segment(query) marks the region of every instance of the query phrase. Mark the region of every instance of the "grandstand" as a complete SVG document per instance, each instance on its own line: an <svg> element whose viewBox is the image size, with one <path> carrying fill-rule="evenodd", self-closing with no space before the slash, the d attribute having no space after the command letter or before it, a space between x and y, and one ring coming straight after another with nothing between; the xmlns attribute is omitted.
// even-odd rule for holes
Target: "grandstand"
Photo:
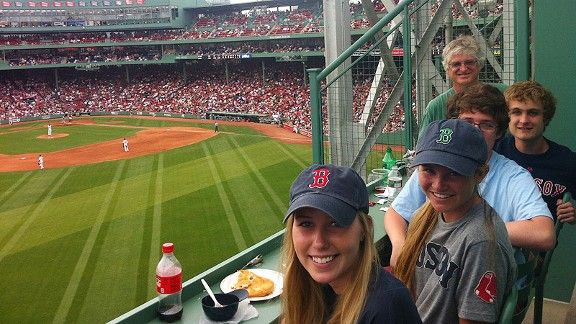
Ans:
<svg viewBox="0 0 576 324"><path fill-rule="evenodd" d="M171 9L161 0L119 2L99 1L60 2L48 3L5 1L0 17L5 22L0 30L0 48L4 53L0 68L4 76L3 99L8 95L7 91L26 92L25 88L39 88L26 99L20 94L9 102L4 101L2 105L14 107L0 112L0 120L41 116L48 114L72 114L87 110L110 111L120 110L202 114L211 109L268 113L257 107L230 107L229 102L199 98L193 106L180 102L185 99L159 102L143 100L137 96L151 91L135 92L129 88L155 88L154 84L138 78L138 68L152 64L173 72L171 78L176 82L185 83L173 86L173 95L182 89L186 94L198 85L191 85L197 67L204 65L220 65L231 70L226 78L214 76L215 82L228 82L231 75L242 73L234 68L245 65L269 67L263 74L275 75L274 70L284 65L283 70L304 71L281 79L290 80L288 87L306 84L304 69L323 66L323 16L321 3L317 1L256 2L233 5L201 4L191 7L184 3L172 3ZM87 78L95 79L91 87L104 87L90 93L111 93L110 88L136 97L126 100L143 105L138 108L131 104L123 105L105 99L93 106L95 100L89 100L74 83ZM351 9L353 34L355 39L369 27L360 4L352 4ZM281 114L290 116L290 109L301 111L308 99L301 89L291 89L295 96L301 99L299 103L291 103L292 107L281 107ZM26 80L12 81L10 71L43 69ZM310 120L305 118L287 121L288 126L310 131ZM394 122L387 125L386 130L398 130L402 112L398 111ZM158 17L157 23L144 20L146 27L134 23L135 18ZM106 85L97 79L102 75L106 78L108 74L114 74L114 83ZM375 1L375 11L381 16L387 12L381 1ZM358 80L357 91L366 91L366 80ZM467 1L465 5L472 15L475 9L474 1ZM75 68L78 80L70 79L69 68ZM302 62L302 69L292 67L291 61ZM496 16L501 13L501 6L489 14ZM219 107L200 106L200 102L215 104ZM355 105L356 116L360 115L361 107ZM243 94L252 90L241 86ZM74 23L70 23L65 17L74 17ZM127 85L140 82L145 85ZM58 6L58 10L46 9ZM169 24L164 23L169 15Z"/></svg>
<svg viewBox="0 0 576 324"><path fill-rule="evenodd" d="M231 4L226 1L142 0L95 0L45 1L2 0L0 10L0 125L62 117L66 115L179 115L187 118L236 120L245 116L257 116L259 122L273 122L279 118L284 127L312 137L314 127L321 128L319 143L328 142L326 160L357 166L366 178L372 168L379 167L382 153L378 145L397 145L399 155L412 146L419 119L428 100L449 87L440 62L440 53L446 41L461 33L471 33L483 40L487 61L481 75L483 81L510 83L537 74L528 63L528 41L515 41L522 36L514 32L521 7L510 0L414 1L410 18L414 27L411 46L406 47L399 17L381 27L382 37L376 36L363 42L363 38L374 24L372 12L378 21L394 10L399 0L373 0L370 8L364 7L364 2L352 1L349 5L351 43L362 42L348 57L356 63L347 70L336 70L351 78L343 85L326 77L319 82L321 90L312 94L310 69L326 69L325 49L334 45L325 43L324 3L319 0L268 0ZM406 65L414 70L413 80L403 89L401 74ZM316 97L323 120L313 126L311 107ZM349 140L351 147L329 146L349 131L354 134ZM564 134L566 124L550 126L553 135ZM339 108L350 114L349 124L339 121ZM532 53L532 66L536 59L544 61L549 52ZM567 301L564 293L551 298ZM339 124L351 125L349 129L338 129ZM392 64L380 65L387 56ZM337 151L348 156L340 160ZM523 65L516 61L526 57Z"/></svg>

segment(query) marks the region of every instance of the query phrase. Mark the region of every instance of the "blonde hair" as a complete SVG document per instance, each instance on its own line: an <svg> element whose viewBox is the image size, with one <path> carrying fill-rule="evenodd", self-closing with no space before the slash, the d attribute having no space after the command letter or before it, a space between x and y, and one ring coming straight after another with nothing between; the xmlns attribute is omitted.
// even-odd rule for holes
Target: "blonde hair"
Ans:
<svg viewBox="0 0 576 324"><path fill-rule="evenodd" d="M396 267L394 271L395 276L405 284L415 299L415 278L416 264L423 248L429 237L436 227L440 213L434 209L430 202L426 201L424 205L416 211L412 221L408 228L406 239L401 252L397 260ZM495 231L493 222L494 212L486 203L483 199L484 207L485 224L488 230L490 240L493 244L493 249L497 248ZM477 169L475 175L477 179L476 190L477 195L477 185L487 173L489 168L487 164L482 164ZM493 253L489 253L489 262L494 262L495 249Z"/></svg>
<svg viewBox="0 0 576 324"><path fill-rule="evenodd" d="M314 281L297 258L292 239L292 230L294 219L293 214L287 221L282 250L282 258L284 274L284 285L281 297L282 307L282 324L316 323L345 324L357 322L366 302L371 278L377 278L374 271L380 271L379 262L374 243L373 225L369 215L359 211L357 215L362 228L363 236L360 247L360 258L350 271L354 272L350 277L355 279L350 282L344 293L338 296L333 309L328 309L328 302L324 295L322 285Z"/></svg>
<svg viewBox="0 0 576 324"><path fill-rule="evenodd" d="M415 292L414 280L417 261L420 255L420 251L424 248L425 243L428 238L437 225L439 213L434 209L429 201L427 201L421 208L417 210L413 219L408 228L406 239L401 252L398 258L394 272L395 276L403 282L414 296Z"/></svg>

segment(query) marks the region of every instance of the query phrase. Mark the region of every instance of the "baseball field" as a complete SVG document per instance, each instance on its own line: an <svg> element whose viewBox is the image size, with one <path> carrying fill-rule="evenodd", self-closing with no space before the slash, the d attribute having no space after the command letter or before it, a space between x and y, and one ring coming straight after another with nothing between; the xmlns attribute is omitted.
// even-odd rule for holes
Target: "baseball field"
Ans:
<svg viewBox="0 0 576 324"><path fill-rule="evenodd" d="M282 229L283 214L287 208L289 186L300 170L311 163L311 147L309 139L272 125L219 121L219 131L215 132L211 121L159 118L113 117L85 117L64 125L58 120L23 123L0 127L0 323L104 323L156 296L154 275L163 242L174 242L176 255L184 267L184 281ZM45 169L40 171L36 160L40 153L44 156ZM122 150L122 138L129 139L129 153ZM54 127L50 138L46 132L48 122Z"/></svg>

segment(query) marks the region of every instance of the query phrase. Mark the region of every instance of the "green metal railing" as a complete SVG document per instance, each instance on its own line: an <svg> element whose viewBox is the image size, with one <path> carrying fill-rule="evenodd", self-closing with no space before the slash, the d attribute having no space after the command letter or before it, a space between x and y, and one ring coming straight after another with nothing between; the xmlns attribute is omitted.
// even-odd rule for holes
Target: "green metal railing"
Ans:
<svg viewBox="0 0 576 324"><path fill-rule="evenodd" d="M321 83L328 75L334 71L362 47L370 41L388 25L393 19L404 11L409 12L405 9L415 0L404 0L397 5L394 9L389 12L362 36L340 55L338 58L323 69L309 69L310 96L312 123L313 147L313 163L324 163L324 149L322 129L322 119L321 98L320 91L322 90ZM366 56L370 51L375 49L384 39L381 39L371 46L366 53L359 58L356 62ZM352 65L333 79L332 83L350 69ZM386 33L387 36L394 32L395 27ZM406 42L403 47L410 46L410 42ZM324 88L324 90L332 84L328 83ZM411 51L404 49L404 53L408 53ZM406 13L405 17L409 17Z"/></svg>
<svg viewBox="0 0 576 324"><path fill-rule="evenodd" d="M500 11L489 8L488 16L470 16L469 11L482 13L485 8L464 6L457 0L430 1L405 0L400 2L370 28L323 69L309 69L311 124L313 140L313 162L318 163L332 162L335 150L343 150L354 156L337 161L349 165L362 174L367 175L371 169L382 167L381 159L387 146L392 146L396 158L400 158L405 151L414 148L417 137L419 120L428 102L434 97L450 88L450 81L446 78L440 54L444 44L463 33L474 35L486 58L486 63L480 75L480 80L486 82L502 82L510 84L517 78L517 73L526 73L528 55L522 41L527 30L512 18L517 14L512 4ZM394 50L387 53L383 44L389 45ZM519 50L515 48L516 41L520 41ZM344 81L351 75L352 83ZM400 55L390 53L394 51L402 51ZM522 23L526 23L527 17L522 17ZM345 115L343 120L333 120ZM351 114L352 124L347 120ZM487 5L482 3L475 6Z"/></svg>

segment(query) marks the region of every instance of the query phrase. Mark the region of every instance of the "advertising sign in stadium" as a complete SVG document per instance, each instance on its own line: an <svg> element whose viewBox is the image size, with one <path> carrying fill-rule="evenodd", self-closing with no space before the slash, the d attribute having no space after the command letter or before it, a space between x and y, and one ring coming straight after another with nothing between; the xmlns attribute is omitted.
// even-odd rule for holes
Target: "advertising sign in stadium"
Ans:
<svg viewBox="0 0 576 324"><path fill-rule="evenodd" d="M302 62L306 61L306 58L298 55L296 56L284 56L276 57L276 61L279 62L292 62L290 61Z"/></svg>
<svg viewBox="0 0 576 324"><path fill-rule="evenodd" d="M392 56L403 56L403 48L393 48L392 51Z"/></svg>
<svg viewBox="0 0 576 324"><path fill-rule="evenodd" d="M214 60L223 59L238 59L242 58L243 59L247 58L251 58L251 54L245 53L243 54L214 54L202 55L198 56L198 59Z"/></svg>

